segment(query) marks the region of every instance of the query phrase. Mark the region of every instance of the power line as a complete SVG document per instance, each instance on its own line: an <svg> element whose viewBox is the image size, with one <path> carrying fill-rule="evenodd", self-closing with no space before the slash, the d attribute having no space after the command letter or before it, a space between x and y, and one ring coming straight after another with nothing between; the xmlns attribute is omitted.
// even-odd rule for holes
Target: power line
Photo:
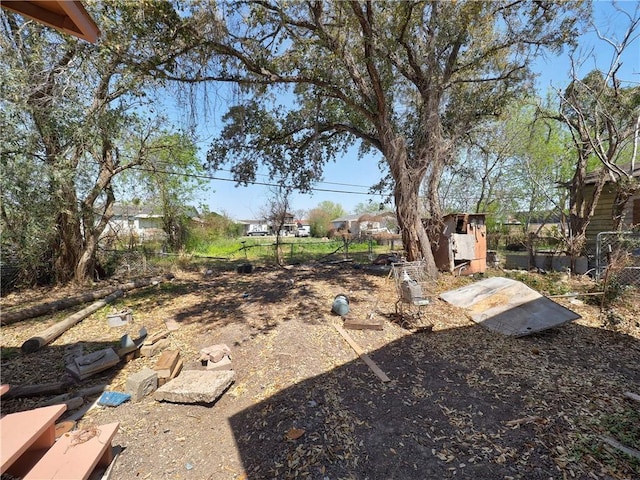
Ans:
<svg viewBox="0 0 640 480"><path fill-rule="evenodd" d="M369 188L369 186L365 185L352 184L335 182L321 181L320 181L316 183L318 183L330 185L334 185L351 187L364 188ZM232 173L232 171L227 169L217 169L220 171L229 172L227 173ZM259 174L258 172L257 176L265 177L269 176L265 174Z"/></svg>
<svg viewBox="0 0 640 480"><path fill-rule="evenodd" d="M210 180L232 182L237 183L236 180L232 179L217 177L209 175L186 173L139 167L131 167L132 170L144 171L154 173L160 173L170 175L176 175L193 178L200 178ZM309 190L317 192L338 193L346 194L363 195L369 196L374 195L383 195L381 194L374 194L367 192L361 192L341 190L327 189L315 187L310 187ZM265 186L279 187L283 185L273 183L253 181L246 181L247 184ZM349 185L345 184L345 186L357 186L355 185ZM326 184L330 182L322 182Z"/></svg>

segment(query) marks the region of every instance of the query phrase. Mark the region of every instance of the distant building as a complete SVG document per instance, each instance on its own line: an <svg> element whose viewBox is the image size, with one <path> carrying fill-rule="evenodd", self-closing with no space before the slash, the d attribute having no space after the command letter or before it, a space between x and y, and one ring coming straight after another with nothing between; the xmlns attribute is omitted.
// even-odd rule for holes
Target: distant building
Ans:
<svg viewBox="0 0 640 480"><path fill-rule="evenodd" d="M102 237L109 236L114 236L122 240L128 237L134 238L137 243L154 240L164 240L166 237L163 227L163 222L164 216L160 208L156 208L144 205L135 205L116 203L113 207L113 215ZM185 214L191 219L195 221L200 221L197 210L193 207L185 207Z"/></svg>
<svg viewBox="0 0 640 480"><path fill-rule="evenodd" d="M383 212L379 214L357 214L349 215L337 218L331 221L332 227L339 231L347 231L354 236L365 235L369 235L393 232L395 230L397 223L396 215L391 212Z"/></svg>
<svg viewBox="0 0 640 480"><path fill-rule="evenodd" d="M587 245L591 246L595 245L596 237L598 233L605 231L610 231L614 230L613 209L617 191L617 182L610 179L606 182L591 220L586 230ZM622 230L628 230L635 226L640 225L640 192L637 192L629 198L623 211L620 224ZM585 187L584 194L586 198L591 198L600 173L600 169L589 174L585 178ZM640 182L640 165L632 167L628 165L620 167L630 173L631 177Z"/></svg>

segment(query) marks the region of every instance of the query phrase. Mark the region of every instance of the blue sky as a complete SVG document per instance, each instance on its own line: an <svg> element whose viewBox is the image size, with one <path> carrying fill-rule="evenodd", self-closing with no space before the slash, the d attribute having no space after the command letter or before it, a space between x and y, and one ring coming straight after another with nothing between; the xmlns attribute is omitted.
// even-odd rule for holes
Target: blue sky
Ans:
<svg viewBox="0 0 640 480"><path fill-rule="evenodd" d="M318 189L333 190L334 192L318 191L307 194L293 194L291 200L291 211L310 210L326 199L341 205L350 214L356 204L370 200L379 204L381 197L366 195L369 186L379 182L378 158L372 156L359 161L355 147L343 157L325 167L324 174L325 183L317 184ZM259 218L269 196L269 187L261 185L252 185L245 187L236 187L233 181L210 180L205 190L196 197L195 205L205 204L212 211L225 214L237 220ZM537 86L542 95L551 88L563 89L568 83L570 62L567 51L557 56L539 60L533 68L538 75ZM582 36L579 43L578 56L582 61L578 72L580 77L595 68L607 69L611 62L613 51L612 47L598 38L594 31ZM221 117L226 111L225 96L222 89L208 97L215 99L207 119L198 121L199 155L204 163L210 142L222 127ZM620 40L628 23L628 19L614 8L614 3L609 1L594 1L594 23L603 35L614 40ZM640 84L640 40L638 36L627 50L618 78ZM620 8L632 15L638 10L639 1L623 1L615 3ZM231 178L227 171L219 171L212 175L219 178ZM256 181L270 183L267 176L259 176ZM340 193L334 191L355 192L359 193ZM174 112L175 106L166 107Z"/></svg>

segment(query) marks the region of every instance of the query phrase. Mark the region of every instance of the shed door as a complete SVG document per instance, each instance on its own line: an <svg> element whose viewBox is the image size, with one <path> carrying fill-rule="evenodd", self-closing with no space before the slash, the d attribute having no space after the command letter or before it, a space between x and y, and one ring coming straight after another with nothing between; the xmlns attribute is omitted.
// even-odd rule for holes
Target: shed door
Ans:
<svg viewBox="0 0 640 480"><path fill-rule="evenodd" d="M475 236L471 234L452 234L453 240L454 260L472 260L476 258L475 246L476 246Z"/></svg>

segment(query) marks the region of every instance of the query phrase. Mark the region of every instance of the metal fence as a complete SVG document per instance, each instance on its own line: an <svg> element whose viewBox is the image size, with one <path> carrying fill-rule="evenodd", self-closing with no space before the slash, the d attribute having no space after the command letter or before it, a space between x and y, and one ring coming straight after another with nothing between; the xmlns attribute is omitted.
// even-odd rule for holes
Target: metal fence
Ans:
<svg viewBox="0 0 640 480"><path fill-rule="evenodd" d="M620 285L631 285L636 287L640 287L640 232L632 232L628 231L618 232L601 232L597 235L596 242L595 267L595 275L597 280L603 280L606 276L607 281L615 282Z"/></svg>

